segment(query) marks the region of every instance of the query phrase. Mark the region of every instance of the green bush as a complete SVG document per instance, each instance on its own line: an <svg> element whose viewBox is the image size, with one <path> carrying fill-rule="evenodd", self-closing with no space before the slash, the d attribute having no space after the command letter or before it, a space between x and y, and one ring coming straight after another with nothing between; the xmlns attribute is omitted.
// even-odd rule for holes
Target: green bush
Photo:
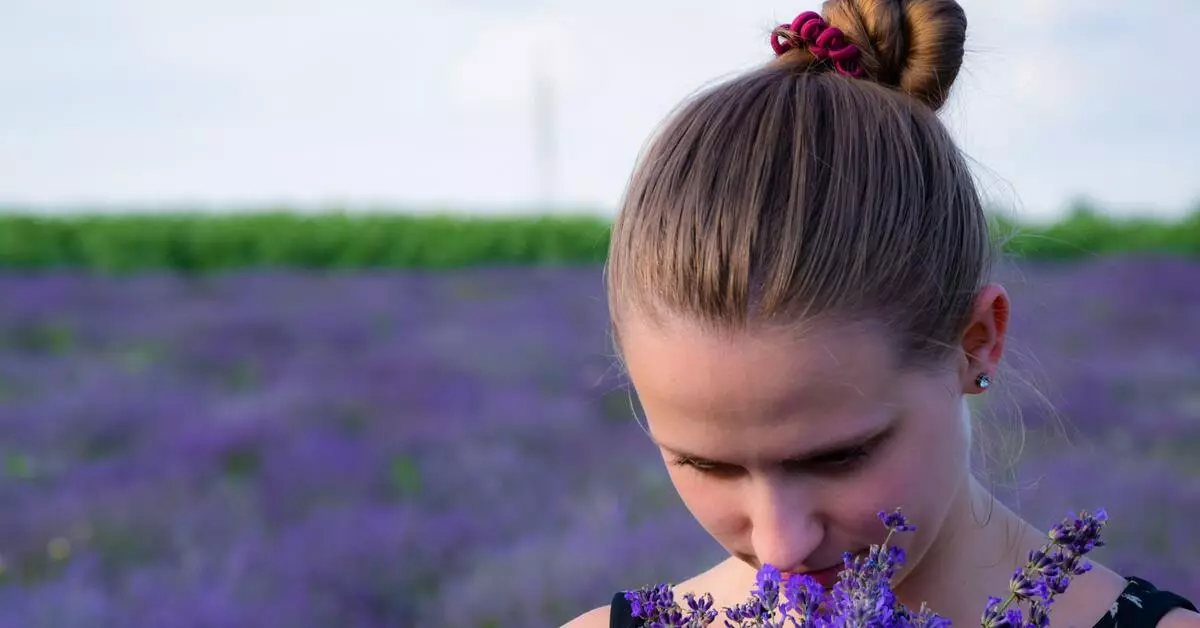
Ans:
<svg viewBox="0 0 1200 628"><path fill-rule="evenodd" d="M157 271L198 274L245 268L358 269L381 268L443 269L477 265L593 265L603 262L608 244L609 220L600 216L476 217L437 215L328 213L315 215L283 212L212 215L189 214L56 216L14 213L0 214L0 270L72 269L106 273ZM1048 226L1019 225L996 216L997 236L1004 240L1006 250L1017 258L1070 259L1129 252L1200 256L1200 210L1175 223L1140 219L1119 220L1080 209L1062 221Z"/></svg>

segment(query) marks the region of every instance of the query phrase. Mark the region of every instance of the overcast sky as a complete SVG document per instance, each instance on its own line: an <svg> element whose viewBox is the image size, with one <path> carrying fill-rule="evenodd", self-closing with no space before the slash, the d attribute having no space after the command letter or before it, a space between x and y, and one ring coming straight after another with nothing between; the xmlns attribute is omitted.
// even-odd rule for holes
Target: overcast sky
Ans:
<svg viewBox="0 0 1200 628"><path fill-rule="evenodd" d="M555 83L556 201L586 209L611 212L645 138L678 101L708 83L768 59L767 31L820 3L740 0L610 0L541 2L533 0L85 0L78 2L0 0L0 204L96 204L162 208L280 203L302 206L504 209L538 203L540 190L534 138L533 61L541 59ZM973 161L987 197L1032 218L1053 216L1075 197L1085 196L1117 211L1175 215L1200 203L1200 93L1193 38L1200 30L1200 3L1195 0L964 0L971 24L965 69L944 117Z"/></svg>

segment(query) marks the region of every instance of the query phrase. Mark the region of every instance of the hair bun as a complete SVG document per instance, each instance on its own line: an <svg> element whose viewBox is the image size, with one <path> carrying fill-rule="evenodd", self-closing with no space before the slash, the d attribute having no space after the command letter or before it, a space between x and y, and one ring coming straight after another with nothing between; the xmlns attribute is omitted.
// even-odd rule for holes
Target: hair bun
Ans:
<svg viewBox="0 0 1200 628"><path fill-rule="evenodd" d="M901 90L924 102L936 111L943 106L962 65L967 25L966 14L955 0L827 0L822 7L827 20L860 48L862 57L860 61L875 81Z"/></svg>

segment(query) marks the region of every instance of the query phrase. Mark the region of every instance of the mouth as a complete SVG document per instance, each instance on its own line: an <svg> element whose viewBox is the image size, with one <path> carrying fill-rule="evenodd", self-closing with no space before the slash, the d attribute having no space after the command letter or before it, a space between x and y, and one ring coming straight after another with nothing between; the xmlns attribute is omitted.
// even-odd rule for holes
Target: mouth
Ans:
<svg viewBox="0 0 1200 628"><path fill-rule="evenodd" d="M812 578L827 588L837 582L839 574L845 569L845 562L839 561L832 565L818 569L802 571L789 571L781 572L781 576L785 580L791 576L807 576ZM867 552L864 550L854 553L854 557L865 555Z"/></svg>
<svg viewBox="0 0 1200 628"><path fill-rule="evenodd" d="M784 581L788 580L792 575L803 576L809 578L816 583L823 589L827 591L833 589L839 580L840 574L842 567L832 567L819 570L803 572L787 572L782 575Z"/></svg>

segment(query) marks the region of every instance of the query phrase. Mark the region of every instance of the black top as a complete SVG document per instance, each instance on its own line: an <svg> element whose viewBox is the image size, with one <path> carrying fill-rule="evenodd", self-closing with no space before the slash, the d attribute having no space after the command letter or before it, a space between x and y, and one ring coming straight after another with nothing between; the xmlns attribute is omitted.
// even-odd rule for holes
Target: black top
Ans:
<svg viewBox="0 0 1200 628"><path fill-rule="evenodd" d="M1155 585L1143 579L1133 576L1126 578L1128 585L1101 620L1093 628L1154 628L1167 613L1176 608L1183 608L1196 612L1197 608L1188 600L1172 592L1158 589ZM633 617L631 604L624 598L624 592L618 592L612 598L610 610L610 628L642 628L643 620Z"/></svg>

